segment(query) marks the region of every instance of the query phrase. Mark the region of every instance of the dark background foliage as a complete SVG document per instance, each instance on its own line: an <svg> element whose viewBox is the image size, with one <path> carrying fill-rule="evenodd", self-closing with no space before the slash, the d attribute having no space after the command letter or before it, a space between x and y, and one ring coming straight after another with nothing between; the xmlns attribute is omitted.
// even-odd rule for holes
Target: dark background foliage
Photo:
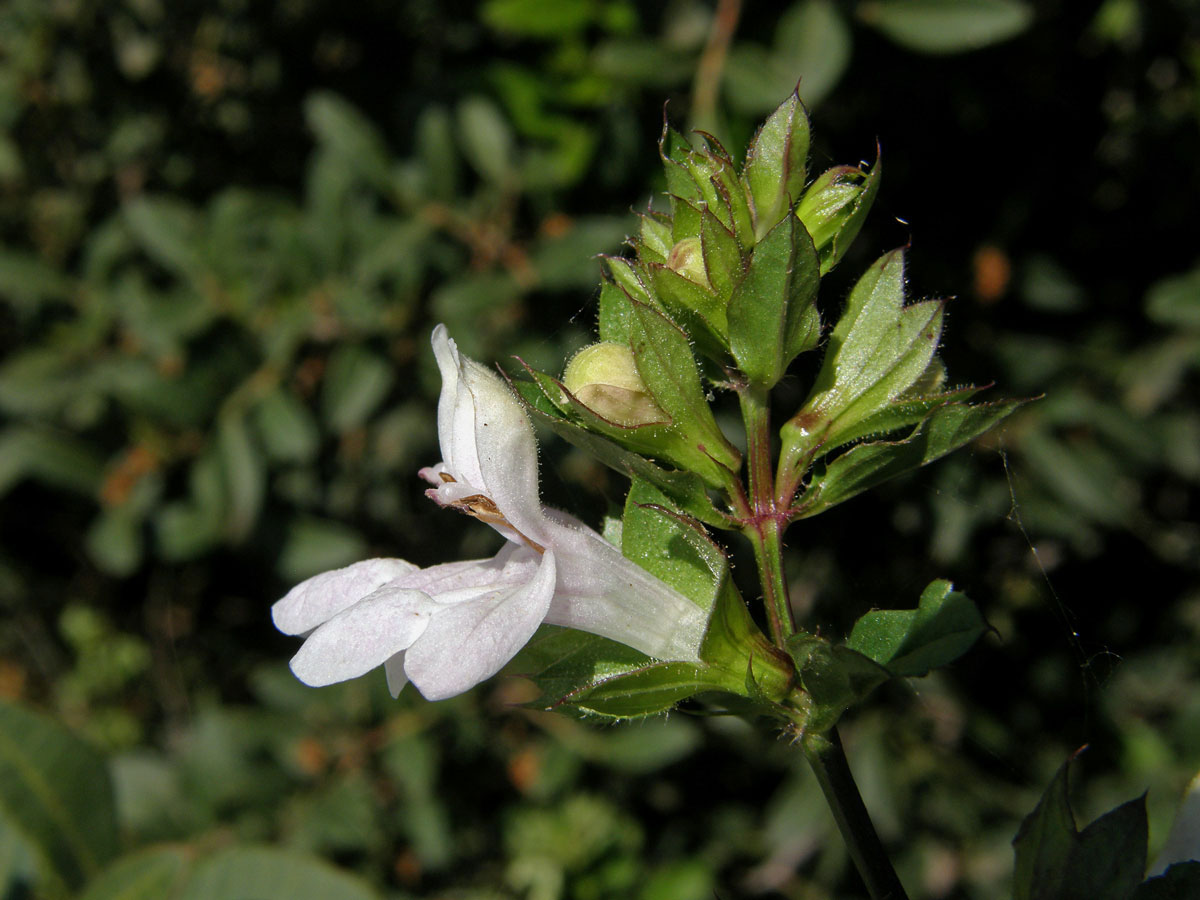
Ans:
<svg viewBox="0 0 1200 900"><path fill-rule="evenodd" d="M917 475L795 527L788 569L803 622L837 634L872 606L911 606L928 579L947 576L979 602L995 631L951 670L883 693L844 728L866 795L916 894L939 897L1004 897L1016 825L1064 758L1082 744L1083 817L1149 788L1153 843L1200 758L1197 483L1200 479L1200 264L1192 222L1200 189L1200 7L1193 1L1016 4L973 0L968 23L908 26L894 1L749 5L613 0L359 3L12 0L0 14L0 597L0 695L49 712L102 748L114 773L123 845L262 841L323 856L394 896L578 897L833 896L852 880L820 799L789 747L734 721L689 717L605 729L518 710L523 684L504 678L446 704L387 698L380 676L316 692L294 683L284 664L295 644L270 628L268 605L299 578L370 555L400 555L422 564L488 551L490 537L427 503L414 470L436 460L429 330L443 320L470 356L557 371L591 328L599 252L617 252L639 209L663 190L655 142L663 119L714 131L735 154L798 77L815 126L810 174L883 151L884 186L866 229L822 290L827 311L879 252L910 242L910 294L954 297L943 352L953 382L996 383L996 395L1043 395L997 434ZM624 484L592 462L543 435L544 493L594 521L623 501ZM6 825L0 894L19 898L36 882L27 851ZM807 389L802 367L780 390L781 414ZM724 58L704 47L730 37Z"/></svg>

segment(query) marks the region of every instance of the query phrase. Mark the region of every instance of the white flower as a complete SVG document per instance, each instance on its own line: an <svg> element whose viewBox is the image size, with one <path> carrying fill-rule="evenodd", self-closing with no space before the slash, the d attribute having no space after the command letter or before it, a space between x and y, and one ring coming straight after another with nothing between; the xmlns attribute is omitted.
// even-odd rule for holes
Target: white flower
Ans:
<svg viewBox="0 0 1200 900"><path fill-rule="evenodd" d="M696 661L707 618L698 606L629 560L603 538L574 517L542 507L539 496L536 445L530 421L506 384L488 369L461 355L441 324L433 332L433 347L443 380L438 410L438 432L444 461L419 473L435 486L427 492L440 505L452 507L484 521L509 540L492 559L450 563L423 569L399 559L369 560L303 581L272 607L274 624L284 633L308 636L292 663L293 672L308 685L325 685L355 677L383 664L393 696L410 680L432 701L459 694L498 672L544 622L576 628L612 638L659 659Z"/></svg>

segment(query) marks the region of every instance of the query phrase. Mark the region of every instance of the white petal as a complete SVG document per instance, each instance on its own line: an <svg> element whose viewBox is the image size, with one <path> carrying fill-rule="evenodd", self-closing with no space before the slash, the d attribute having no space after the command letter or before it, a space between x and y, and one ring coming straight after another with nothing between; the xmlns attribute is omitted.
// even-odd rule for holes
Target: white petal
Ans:
<svg viewBox="0 0 1200 900"><path fill-rule="evenodd" d="M516 530L540 544L543 518L538 489L537 449L531 422L508 386L493 372L476 362L461 356L443 326L434 329L432 342L443 380L438 411L438 431L446 470L458 481L467 484L491 500Z"/></svg>
<svg viewBox="0 0 1200 900"><path fill-rule="evenodd" d="M541 623L550 603L555 583L555 560L552 552L545 552L529 581L517 585L505 584L465 602L445 607L439 611L421 637L405 654L404 670L419 691L429 700L440 700L462 693L496 673L525 645ZM519 550L514 556L522 564L525 557L517 555L533 551Z"/></svg>
<svg viewBox="0 0 1200 900"><path fill-rule="evenodd" d="M569 515L548 509L547 524L549 543L556 555L558 574L555 596L545 621L598 634L625 644L658 659L696 661L707 626L707 615L701 607L624 556L600 535Z"/></svg>
<svg viewBox="0 0 1200 900"><path fill-rule="evenodd" d="M350 566L317 575L297 585L272 607L272 617L275 625L281 632L292 635L305 634L391 581L419 568L403 560L383 558L361 561Z"/></svg>
<svg viewBox="0 0 1200 900"><path fill-rule="evenodd" d="M409 648L426 630L439 606L427 595L419 591L385 586L334 617L314 631L291 661L292 672L303 682L311 686L323 686L357 677L383 664L396 654Z"/></svg>
<svg viewBox="0 0 1200 900"><path fill-rule="evenodd" d="M1192 860L1200 860L1200 774L1190 783L1166 841L1160 854L1148 872L1150 876L1161 875L1171 864Z"/></svg>

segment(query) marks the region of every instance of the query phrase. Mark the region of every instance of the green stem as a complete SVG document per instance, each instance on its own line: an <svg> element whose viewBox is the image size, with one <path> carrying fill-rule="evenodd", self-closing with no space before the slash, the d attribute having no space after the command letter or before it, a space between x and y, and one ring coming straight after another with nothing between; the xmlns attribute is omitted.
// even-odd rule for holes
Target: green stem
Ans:
<svg viewBox="0 0 1200 900"><path fill-rule="evenodd" d="M851 772L836 729L832 729L824 735L806 735L801 742L807 758L815 773L853 860L873 900L908 900L907 895L893 868L866 809Z"/></svg>
<svg viewBox="0 0 1200 900"><path fill-rule="evenodd" d="M789 598L782 556L782 534L788 521L776 505L772 467L770 420L767 393L763 387L748 385L739 394L747 438L747 469L749 477L748 514L743 522L743 531L752 543L764 596L764 602L773 641L779 647L784 647L786 639L796 631Z"/></svg>

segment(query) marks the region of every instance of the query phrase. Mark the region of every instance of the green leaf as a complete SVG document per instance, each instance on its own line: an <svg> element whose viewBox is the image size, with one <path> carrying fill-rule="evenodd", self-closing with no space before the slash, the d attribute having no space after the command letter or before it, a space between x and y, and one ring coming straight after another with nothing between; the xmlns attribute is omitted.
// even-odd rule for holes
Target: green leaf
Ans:
<svg viewBox="0 0 1200 900"><path fill-rule="evenodd" d="M356 345L342 345L335 349L330 357L322 386L321 405L324 418L335 432L343 433L363 425L387 395L393 383L393 372L386 360L364 347Z"/></svg>
<svg viewBox="0 0 1200 900"><path fill-rule="evenodd" d="M881 610L867 613L856 622L846 645L885 667L892 675L902 677L922 677L932 669L948 664L968 650L986 630L987 625L974 603L964 594L954 591L950 582L939 580L931 583L921 595L918 608L914 610Z"/></svg>
<svg viewBox="0 0 1200 900"><path fill-rule="evenodd" d="M802 688L807 693L809 702L804 725L806 732L822 733L833 727L847 709L856 705L891 676L886 669L862 654L845 646L837 646L820 637L809 634L797 634L787 638L787 649L794 662Z"/></svg>
<svg viewBox="0 0 1200 900"><path fill-rule="evenodd" d="M1063 763L1036 807L1023 821L1014 840L1015 862L1013 893L1014 900L1038 900L1062 897L1063 879L1076 834L1075 823L1068 796L1068 763Z"/></svg>
<svg viewBox="0 0 1200 900"><path fill-rule="evenodd" d="M826 433L821 439L819 451L823 455L841 446L867 438L879 437L904 428L919 424L935 410L951 403L962 403L980 390L974 386L968 386L953 391L925 396L908 397L907 394L891 402L876 412L852 425L836 429L836 433Z"/></svg>
<svg viewBox="0 0 1200 900"><path fill-rule="evenodd" d="M704 608L712 609L719 584L728 574L728 562L722 552L696 523L684 518L669 496L647 481L634 476L626 500L622 531L622 547L624 555Z"/></svg>
<svg viewBox="0 0 1200 900"><path fill-rule="evenodd" d="M528 676L542 692L542 697L529 705L621 719L638 718L661 714L696 692L715 688L701 676L702 667L686 663L659 663L625 645L581 631L543 625L510 666L510 670Z"/></svg>
<svg viewBox="0 0 1200 900"><path fill-rule="evenodd" d="M1065 880L1074 896L1080 898L1125 900L1142 880L1146 867L1148 828L1144 795L1118 806L1087 826L1079 833L1067 870Z"/></svg>
<svg viewBox="0 0 1200 900"><path fill-rule="evenodd" d="M270 847L239 846L226 849L199 863L178 900L288 900L380 900L380 896L370 885L358 878L342 872L320 859Z"/></svg>
<svg viewBox="0 0 1200 900"><path fill-rule="evenodd" d="M669 256L674 243L670 221L663 217L653 213L639 214L640 227L639 239L636 245L639 260L643 263L650 262L665 263Z"/></svg>
<svg viewBox="0 0 1200 900"><path fill-rule="evenodd" d="M762 240L801 198L806 177L806 166L810 137L810 128L807 114L794 88L793 93L768 117L749 145L743 174L754 203L754 219L756 240Z"/></svg>
<svg viewBox="0 0 1200 900"><path fill-rule="evenodd" d="M698 473L711 472L711 483L719 487L727 481L727 473L737 471L741 463L740 453L727 441L714 419L709 406L687 335L669 320L649 306L632 301L633 314L630 331L630 343L640 375L658 404L672 417L676 431L685 437L688 457L679 461Z"/></svg>
<svg viewBox="0 0 1200 900"><path fill-rule="evenodd" d="M744 276L744 269L742 247L732 231L727 228L707 210L703 210L701 220L701 242L705 271L715 293L721 302L727 303L736 285Z"/></svg>
<svg viewBox="0 0 1200 900"><path fill-rule="evenodd" d="M932 54L946 54L970 51L1009 39L1025 30L1033 22L1033 9L1029 4L1015 0L873 0L859 5L859 15L863 21L879 30L896 43L915 51Z"/></svg>
<svg viewBox="0 0 1200 900"><path fill-rule="evenodd" d="M935 460L963 446L989 430L1027 401L1009 400L977 405L951 404L935 409L907 439L894 442L876 442L855 446L830 462L825 470L815 475L792 509L797 518L811 517L868 489Z"/></svg>
<svg viewBox="0 0 1200 900"><path fill-rule="evenodd" d="M818 432L820 419L830 422L826 440L836 447L840 430L853 429L910 389L929 367L940 336L944 303L926 302L904 306L904 258L902 249L885 255L862 276L850 295L847 306L830 336L827 353L811 394L797 418L805 423L804 431Z"/></svg>
<svg viewBox="0 0 1200 900"><path fill-rule="evenodd" d="M716 294L664 265L650 264L644 269L654 292L655 306L661 306L675 323L694 339L703 353L713 359L720 360L727 358L728 332L726 305ZM636 295L630 294L636 300L641 300Z"/></svg>
<svg viewBox="0 0 1200 900"><path fill-rule="evenodd" d="M1069 761L1060 768L1034 811L1023 822L1014 840L1015 858L1013 900L1128 900L1141 880L1145 868L1148 830L1144 796L1125 803L1100 817L1081 833L1077 831L1068 796Z"/></svg>
<svg viewBox="0 0 1200 900"><path fill-rule="evenodd" d="M78 900L172 900L176 898L193 864L194 853L181 847L154 847L121 857L90 883Z"/></svg>
<svg viewBox="0 0 1200 900"><path fill-rule="evenodd" d="M881 181L881 161L878 157L868 173L855 166L842 166L831 168L818 177L806 191L798 207L797 214L812 237L821 261L820 271L823 276L840 261L857 235L877 195Z"/></svg>
<svg viewBox="0 0 1200 900"><path fill-rule="evenodd" d="M797 354L815 347L820 335L820 323L815 304L819 284L818 259L810 238L795 216L786 215L755 246L745 276L735 289L728 309L730 349L741 370L752 383L770 389L780 380Z"/></svg>
<svg viewBox="0 0 1200 900"><path fill-rule="evenodd" d="M75 891L96 874L117 852L117 822L112 786L103 758L91 747L53 721L0 700L0 811L37 853L45 876Z"/></svg>
<svg viewBox="0 0 1200 900"><path fill-rule="evenodd" d="M567 419L546 396L546 389L529 382L515 382L513 386L526 405L526 409L535 421L548 427L558 435L619 473L629 478L639 477L662 490L682 511L706 524L723 528L728 527L728 518L716 509L709 498L703 481L694 473L665 470L644 457L619 445L611 438L598 434Z"/></svg>

